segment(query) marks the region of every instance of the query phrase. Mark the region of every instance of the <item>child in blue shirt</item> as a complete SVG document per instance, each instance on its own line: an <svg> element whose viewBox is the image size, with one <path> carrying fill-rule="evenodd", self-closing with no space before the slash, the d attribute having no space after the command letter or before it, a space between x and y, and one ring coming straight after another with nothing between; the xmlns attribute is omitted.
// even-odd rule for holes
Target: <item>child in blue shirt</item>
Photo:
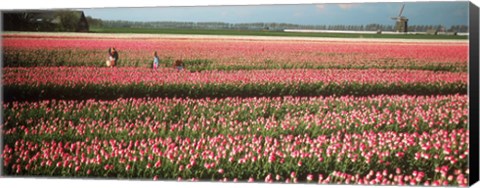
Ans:
<svg viewBox="0 0 480 188"><path fill-rule="evenodd" d="M183 61L179 59L177 59L174 64L174 65L177 70L178 71L182 71L183 69Z"/></svg>
<svg viewBox="0 0 480 188"><path fill-rule="evenodd" d="M154 55L153 68L156 69L158 68L159 60L159 58L156 51L155 50Z"/></svg>

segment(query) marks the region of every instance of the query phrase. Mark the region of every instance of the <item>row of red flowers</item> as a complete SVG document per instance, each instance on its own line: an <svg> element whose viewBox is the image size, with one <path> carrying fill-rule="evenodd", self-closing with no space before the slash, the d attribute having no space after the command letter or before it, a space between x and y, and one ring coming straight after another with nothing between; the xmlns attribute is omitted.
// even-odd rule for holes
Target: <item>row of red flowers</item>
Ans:
<svg viewBox="0 0 480 188"><path fill-rule="evenodd" d="M412 70L386 70L378 69L356 70L334 69L311 70L307 69L283 70L261 70L239 71L214 71L192 72L183 71L179 72L171 69L162 69L155 71L145 68L117 68L113 69L107 68L83 67L46 67L24 68L7 68L3 69L3 85L20 84L47 84L67 85L86 84L90 83L95 84L102 84L106 83L115 84L129 84L133 83L156 84L176 84L181 83L204 84L213 83L217 84L228 83L246 84L251 83L313 83L317 82L330 83L341 83L346 82L365 83L369 84L376 83L457 83L467 83L467 73L459 72L439 72Z"/></svg>

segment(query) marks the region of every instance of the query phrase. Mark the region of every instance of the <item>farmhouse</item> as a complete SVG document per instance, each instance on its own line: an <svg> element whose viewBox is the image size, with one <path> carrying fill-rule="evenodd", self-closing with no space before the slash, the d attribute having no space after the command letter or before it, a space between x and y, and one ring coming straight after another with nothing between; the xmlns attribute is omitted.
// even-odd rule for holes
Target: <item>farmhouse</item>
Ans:
<svg viewBox="0 0 480 188"><path fill-rule="evenodd" d="M84 15L83 11L71 11L61 10L57 11L41 10L36 11L20 12L7 12L3 14L3 21L4 25L3 29L6 31L56 31L79 32L89 32L89 25L87 20Z"/></svg>

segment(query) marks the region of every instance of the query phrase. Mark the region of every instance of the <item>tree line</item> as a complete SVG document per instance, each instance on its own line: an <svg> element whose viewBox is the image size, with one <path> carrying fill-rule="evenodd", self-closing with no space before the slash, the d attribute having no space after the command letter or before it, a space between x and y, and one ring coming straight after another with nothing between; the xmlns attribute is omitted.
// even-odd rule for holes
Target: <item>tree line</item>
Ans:
<svg viewBox="0 0 480 188"><path fill-rule="evenodd" d="M254 23L236 23L214 22L182 22L166 21L150 22L128 21L123 21L103 20L86 17L92 27L119 28L135 28L158 29L207 29L230 30L259 30L282 31L286 29L298 29L321 30L335 30L358 31L394 31L395 27L392 22L392 25L376 24L354 25L347 25L343 24L333 25L307 25L284 23L262 23L258 22ZM449 32L468 32L468 26L464 25L453 25L447 28L442 25L411 25L407 27L409 32L425 32L429 30L433 30Z"/></svg>
<svg viewBox="0 0 480 188"><path fill-rule="evenodd" d="M77 31L81 30L88 31L88 27L99 28L133 28L156 29L195 29L218 30L257 30L280 31L287 29L329 30L362 31L394 31L395 27L393 21L391 25L379 24L351 25L340 24L334 25L308 25L284 23L264 23L260 22L252 23L236 23L214 22L185 22L165 21L147 22L131 21L109 20L104 20L88 16L84 17L83 12L79 11L72 11L64 10L62 11L48 11L26 12L5 12L3 15L3 29L7 31L9 30L26 31ZM408 25L408 31L413 32L425 32L431 30L451 32L468 32L468 26L464 25L453 25L447 28L441 25Z"/></svg>
<svg viewBox="0 0 480 188"><path fill-rule="evenodd" d="M83 12L79 11L74 11L64 10L56 11L41 10L37 11L22 12L12 11L7 11L2 14L3 30L8 31L54 31L69 32L88 31L89 29L88 23L85 19Z"/></svg>

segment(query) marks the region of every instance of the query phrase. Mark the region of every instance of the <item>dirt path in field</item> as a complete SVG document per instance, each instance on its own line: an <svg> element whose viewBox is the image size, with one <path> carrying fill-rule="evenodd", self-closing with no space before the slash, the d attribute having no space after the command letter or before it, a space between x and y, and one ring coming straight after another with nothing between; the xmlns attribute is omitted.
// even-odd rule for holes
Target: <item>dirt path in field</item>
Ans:
<svg viewBox="0 0 480 188"><path fill-rule="evenodd" d="M300 41L333 41L364 42L407 42L409 43L413 42L424 43L468 43L468 40L442 39L396 39L374 38L339 38L317 37L299 37L277 36L242 36L220 35L198 35L176 34L128 34L120 33L122 34L99 33L64 33L42 32L3 32L1 37L23 37L21 36L28 37L40 36L53 37L63 37L108 38L124 38L133 39L137 38L139 39L160 38L183 39L206 39L229 40L267 40Z"/></svg>

